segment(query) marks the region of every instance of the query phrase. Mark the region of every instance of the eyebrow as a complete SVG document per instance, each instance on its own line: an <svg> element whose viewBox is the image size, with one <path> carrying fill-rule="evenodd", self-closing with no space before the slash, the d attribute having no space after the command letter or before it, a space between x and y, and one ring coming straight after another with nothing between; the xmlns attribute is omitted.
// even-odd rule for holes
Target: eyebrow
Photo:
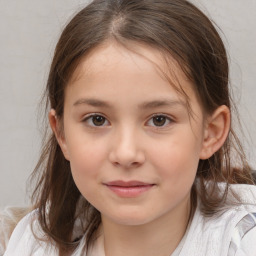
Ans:
<svg viewBox="0 0 256 256"><path fill-rule="evenodd" d="M102 107L111 108L111 105L108 103L104 101L96 99L90 98L92 99L88 99L85 98L81 99L80 99L76 101L73 105L73 106L77 106L85 104L88 105L96 107Z"/></svg>
<svg viewBox="0 0 256 256"><path fill-rule="evenodd" d="M178 100L166 99L163 99L159 100L154 100L141 103L138 107L141 109L148 109L166 106L171 107L175 106L176 105L180 105L184 107L186 104L183 102ZM89 105L95 107L101 107L108 108L112 108L112 105L109 103L105 101L97 99L91 98L84 98L77 100L73 105L73 106L77 106L85 104L85 105Z"/></svg>
<svg viewBox="0 0 256 256"><path fill-rule="evenodd" d="M156 100L145 102L139 105L139 108L146 109L155 108L165 106L171 107L177 105L185 106L185 103L181 101L177 100L168 99L164 99L162 100Z"/></svg>

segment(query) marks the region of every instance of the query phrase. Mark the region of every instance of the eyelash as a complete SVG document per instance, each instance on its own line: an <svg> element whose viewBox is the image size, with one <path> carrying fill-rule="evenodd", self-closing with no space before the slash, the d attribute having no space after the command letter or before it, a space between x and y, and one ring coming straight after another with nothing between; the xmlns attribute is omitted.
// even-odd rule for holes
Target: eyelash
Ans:
<svg viewBox="0 0 256 256"><path fill-rule="evenodd" d="M105 116L99 113L94 113L88 115L83 118L82 122L85 123L90 127L102 127L110 125L110 123ZM170 117L170 116L163 114L154 114L154 115L150 117L150 118L146 123L147 125L160 129L169 125L174 122L173 118ZM95 118L98 117L102 118L104 122L103 123L102 125L95 125L95 123L93 123L93 118ZM152 122L154 122L154 118L160 118L164 118L164 121L163 125L157 125ZM104 123L108 123L107 125ZM152 123L151 124L151 125L148 124ZM168 122L167 124L165 123Z"/></svg>
<svg viewBox="0 0 256 256"><path fill-rule="evenodd" d="M169 125L174 122L173 118L172 118L169 116L165 114L154 114L154 115L150 117L150 119L145 123L148 124L151 122L151 123L155 122L152 120L155 118L160 118L158 117L164 118L164 123L163 125L159 125L159 126L154 124L150 125L150 126L160 129L165 127ZM169 123L166 123L167 122Z"/></svg>
<svg viewBox="0 0 256 256"><path fill-rule="evenodd" d="M84 117L82 121L82 122L87 124L90 127L100 127L105 126L107 125L95 125L93 122L93 118L99 117L104 119L104 124L107 122L109 123L109 122L102 114L98 113L92 113L94 114L90 114Z"/></svg>

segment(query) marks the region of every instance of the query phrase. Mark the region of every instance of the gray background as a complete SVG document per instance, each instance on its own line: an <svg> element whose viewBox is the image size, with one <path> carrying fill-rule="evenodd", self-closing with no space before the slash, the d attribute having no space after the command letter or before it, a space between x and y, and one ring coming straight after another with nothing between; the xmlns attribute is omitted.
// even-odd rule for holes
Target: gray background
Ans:
<svg viewBox="0 0 256 256"><path fill-rule="evenodd" d="M0 208L9 205L25 205L29 203L29 193L26 182L38 159L41 139L40 128L38 122L38 104L45 84L54 46L62 28L76 10L80 9L87 1L65 0L0 0L0 173ZM239 109L245 134L243 142L252 166L256 169L256 102L255 98L256 94L256 0L193 0L196 4L214 20L222 30L224 34L223 38L229 52L231 64L231 79L235 100Z"/></svg>

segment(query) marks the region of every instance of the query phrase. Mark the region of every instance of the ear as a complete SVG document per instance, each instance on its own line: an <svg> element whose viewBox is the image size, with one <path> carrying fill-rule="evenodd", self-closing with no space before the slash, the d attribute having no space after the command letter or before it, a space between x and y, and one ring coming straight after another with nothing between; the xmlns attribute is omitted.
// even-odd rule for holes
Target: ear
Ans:
<svg viewBox="0 0 256 256"><path fill-rule="evenodd" d="M69 155L65 138L64 133L65 132L61 131L61 126L60 121L57 117L56 112L54 109L51 109L48 116L49 122L52 130L55 135L55 136L62 151L66 160L69 160Z"/></svg>
<svg viewBox="0 0 256 256"><path fill-rule="evenodd" d="M224 105L222 105L215 110L212 115L208 116L205 126L203 143L200 155L200 159L206 159L210 158L213 154L221 148L225 141L228 135L230 128L230 111L228 107Z"/></svg>

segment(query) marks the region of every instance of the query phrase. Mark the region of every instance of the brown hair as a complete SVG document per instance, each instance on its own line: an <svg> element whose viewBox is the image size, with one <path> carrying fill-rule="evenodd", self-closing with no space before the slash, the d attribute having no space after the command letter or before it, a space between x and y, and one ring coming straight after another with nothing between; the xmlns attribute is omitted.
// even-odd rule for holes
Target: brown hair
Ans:
<svg viewBox="0 0 256 256"><path fill-rule="evenodd" d="M67 83L80 61L93 49L107 40L112 40L124 44L131 42L143 43L157 49L165 55L174 57L186 75L192 82L205 112L211 114L218 106L225 105L231 108L229 88L229 69L226 51L222 41L212 22L198 9L188 1L182 0L95 0L77 14L65 28L57 44L49 74L46 91L47 104L46 109L52 108L56 110L57 117L61 120L63 116L64 94ZM39 222L45 233L58 244L61 252L76 246L76 243L72 243L72 233L75 220L80 213L86 221L82 231L86 233L87 247L89 246L101 221L99 212L84 199L81 199L81 195L74 182L71 174L69 162L65 159L54 135L50 133L50 138L45 144L41 157L35 169L33 177L38 177L33 197L35 207L39 209ZM252 178L240 143L232 129L223 147L207 160L200 160L196 179L201 186L193 186L191 194L192 202L195 208L197 196L200 200L202 213L210 216L219 210L225 202L228 184L235 183L253 184ZM223 182L227 184L226 192L220 196L213 192L218 190L218 182ZM242 168L236 169L231 167L231 148L240 161L232 164ZM206 191L206 184L209 180L208 187Z"/></svg>

